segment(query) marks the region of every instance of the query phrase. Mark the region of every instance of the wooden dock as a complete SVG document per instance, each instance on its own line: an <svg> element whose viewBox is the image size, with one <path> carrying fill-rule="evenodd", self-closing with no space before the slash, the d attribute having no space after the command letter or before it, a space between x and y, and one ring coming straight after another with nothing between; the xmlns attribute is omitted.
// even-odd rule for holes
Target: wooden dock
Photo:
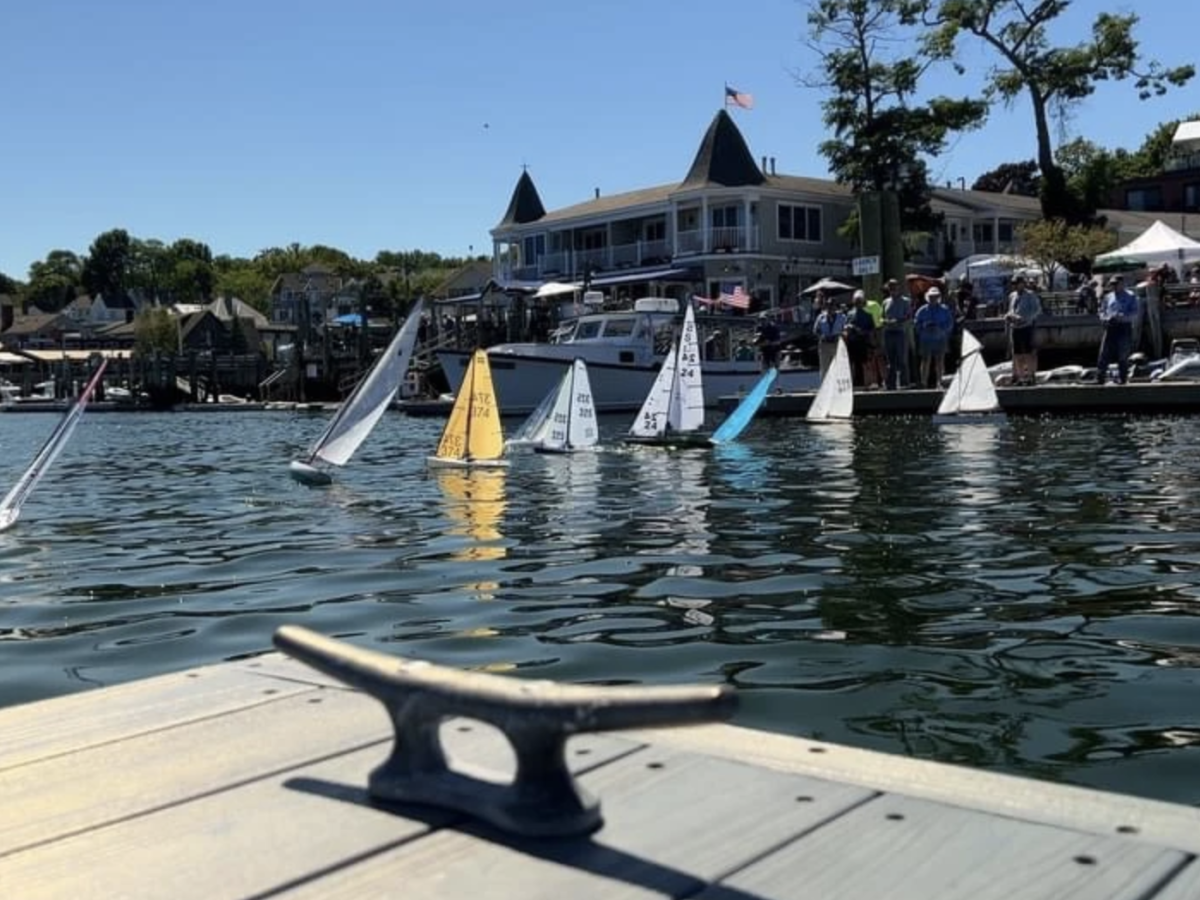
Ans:
<svg viewBox="0 0 1200 900"><path fill-rule="evenodd" d="M567 745L568 766L599 800L604 825L586 837L521 838L446 809L386 804L367 795L368 774L392 752L392 726L382 704L287 657L275 654L5 709L0 718L0 896L7 898L263 898L267 897L562 898L885 898L1001 900L1080 898L1187 900L1200 896L1200 809L1048 784L722 725L575 736ZM463 768L511 771L513 755L496 730L459 718L440 728L447 753Z"/></svg>
<svg viewBox="0 0 1200 900"><path fill-rule="evenodd" d="M997 387L1000 403L1005 412L1016 415L1175 414L1200 414L1200 382L1141 382L1123 385L1067 384L1049 384L1030 387ZM937 390L856 390L854 396L854 415L933 415L944 393ZM799 418L806 413L815 393L778 393L769 395L757 415ZM719 398L719 409L729 413L737 404L741 397L730 395Z"/></svg>

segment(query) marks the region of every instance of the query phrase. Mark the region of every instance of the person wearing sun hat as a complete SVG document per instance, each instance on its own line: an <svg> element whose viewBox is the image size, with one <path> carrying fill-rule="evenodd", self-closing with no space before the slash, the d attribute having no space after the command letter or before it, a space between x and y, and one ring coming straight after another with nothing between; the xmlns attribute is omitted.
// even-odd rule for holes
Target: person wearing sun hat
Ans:
<svg viewBox="0 0 1200 900"><path fill-rule="evenodd" d="M950 309L944 304L940 288L934 285L925 292L925 303L917 310L914 320L919 359L919 388L930 388L930 374L934 375L933 387L940 387L944 376L945 358L951 333L954 326L954 316Z"/></svg>

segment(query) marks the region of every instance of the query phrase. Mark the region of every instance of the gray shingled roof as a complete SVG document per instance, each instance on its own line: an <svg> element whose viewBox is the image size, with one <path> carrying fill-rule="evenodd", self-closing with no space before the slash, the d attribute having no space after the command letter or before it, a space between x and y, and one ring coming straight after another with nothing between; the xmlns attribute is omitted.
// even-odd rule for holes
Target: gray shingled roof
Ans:
<svg viewBox="0 0 1200 900"><path fill-rule="evenodd" d="M545 209L531 178L526 170L522 174L515 188L508 208L503 218L497 227L524 224L540 220L545 216Z"/></svg>
<svg viewBox="0 0 1200 900"><path fill-rule="evenodd" d="M717 113L704 136L691 167L680 186L682 190L715 185L729 187L760 185L766 181L766 177L756 163L740 131L725 110L721 109Z"/></svg>

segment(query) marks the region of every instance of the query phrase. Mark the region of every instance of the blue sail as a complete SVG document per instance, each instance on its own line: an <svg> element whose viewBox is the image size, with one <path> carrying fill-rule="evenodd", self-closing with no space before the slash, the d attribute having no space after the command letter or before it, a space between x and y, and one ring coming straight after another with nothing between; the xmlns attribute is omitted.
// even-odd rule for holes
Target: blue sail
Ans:
<svg viewBox="0 0 1200 900"><path fill-rule="evenodd" d="M750 422L765 399L778 373L776 368L772 367L763 374L752 390L748 393L711 436L710 443L717 444L735 440Z"/></svg>

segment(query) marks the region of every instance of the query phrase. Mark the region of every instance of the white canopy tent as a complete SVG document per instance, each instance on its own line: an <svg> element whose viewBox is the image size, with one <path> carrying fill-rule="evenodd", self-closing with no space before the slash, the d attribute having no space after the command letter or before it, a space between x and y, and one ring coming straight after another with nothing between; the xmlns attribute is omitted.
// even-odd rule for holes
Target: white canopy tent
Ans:
<svg viewBox="0 0 1200 900"><path fill-rule="evenodd" d="M1140 262L1149 266L1155 264L1170 263L1180 270L1185 262L1200 258L1200 242L1186 236L1167 225L1160 220L1156 221L1131 242L1112 251L1098 256L1093 260L1097 264L1118 260L1128 260Z"/></svg>
<svg viewBox="0 0 1200 900"><path fill-rule="evenodd" d="M951 284L964 278L974 282L988 278L999 278L1008 280L1017 276L1022 276L1031 279L1052 290L1065 290L1068 285L1068 272L1065 266L1055 264L1051 278L1047 278L1040 265L1036 260L1016 255L999 255L975 254L958 261L946 274L946 281Z"/></svg>

